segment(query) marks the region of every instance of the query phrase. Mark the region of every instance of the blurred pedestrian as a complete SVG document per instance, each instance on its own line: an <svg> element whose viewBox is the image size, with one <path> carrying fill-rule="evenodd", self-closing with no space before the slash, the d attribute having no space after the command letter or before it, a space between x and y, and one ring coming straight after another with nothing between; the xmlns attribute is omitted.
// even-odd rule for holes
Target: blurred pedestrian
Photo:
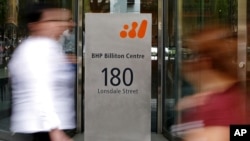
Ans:
<svg viewBox="0 0 250 141"><path fill-rule="evenodd" d="M55 5L43 2L44 3L35 3L30 5L27 9L27 25L29 32L29 37L23 41L15 50L9 63L9 72L11 80L12 92L12 104L11 127L11 131L15 134L33 135L34 141L69 141L72 139L62 131L76 128L75 121L74 88L74 73L71 69L70 62L67 58L66 54L63 52L62 47L58 41L65 30L73 27L72 16L70 10L58 7Z"/></svg>
<svg viewBox="0 0 250 141"><path fill-rule="evenodd" d="M193 87L196 92L192 95L183 97L177 105L177 110L180 111L181 119L180 123L172 127L172 131L178 134L186 141L229 141L230 134L229 129L231 124L248 124L246 113L246 94L237 75L237 36L228 28L216 26L205 28L201 31L190 36L188 38L184 44L187 49L191 50L192 54L190 58L183 60L182 70L184 79L188 81Z"/></svg>

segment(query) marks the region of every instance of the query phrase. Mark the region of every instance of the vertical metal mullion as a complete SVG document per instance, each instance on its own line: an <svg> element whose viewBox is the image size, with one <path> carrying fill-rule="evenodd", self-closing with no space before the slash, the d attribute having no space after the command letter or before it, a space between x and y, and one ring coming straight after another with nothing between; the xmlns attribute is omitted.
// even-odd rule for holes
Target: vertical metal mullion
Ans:
<svg viewBox="0 0 250 141"><path fill-rule="evenodd" d="M163 26L164 20L163 16L164 10L164 1L166 0L159 0L158 3L158 52L157 56L158 60L158 88L157 105L157 133L162 133L162 115L163 117L162 110L162 98L164 91L164 84L163 86L164 78L164 71L163 73L164 65L164 58L163 54L164 50L164 30Z"/></svg>
<svg viewBox="0 0 250 141"><path fill-rule="evenodd" d="M168 115L167 116L165 111L168 110L165 105L166 100L164 100L168 97L166 97L167 91L168 88L166 84L170 82L167 81L169 80L167 76L168 76L168 71L166 67L166 47L169 47L168 29L169 27L168 23L169 19L169 0L164 0L163 2L163 6L162 21L163 19L162 28L163 29L162 32L163 32L162 37L162 46L161 50L162 58L161 57L162 65L161 69L162 77L161 75L162 87L161 85L162 93L162 102L161 100L162 106L162 111L161 109L162 115L161 127L163 131L164 132L165 132L165 128L164 124ZM170 61L170 56L168 54L167 58L167 61Z"/></svg>
<svg viewBox="0 0 250 141"><path fill-rule="evenodd" d="M182 59L181 61L182 53L182 28L183 24L182 19L183 7L183 0L177 0L175 4L176 10L176 26L177 24L176 31L176 56L177 54L176 59L177 59L176 62L177 63L176 67L176 71L177 83L176 81L177 89L176 87L177 95L177 99L178 101L181 97L182 86L181 88L181 86L182 82L179 77L181 72L181 65ZM177 114L177 122L179 122L181 116L179 111Z"/></svg>
<svg viewBox="0 0 250 141"><path fill-rule="evenodd" d="M240 80L242 80L242 82L246 82L246 67L247 45L247 10L247 0L238 0L238 55L237 55L239 67L238 75Z"/></svg>
<svg viewBox="0 0 250 141"><path fill-rule="evenodd" d="M83 13L82 8L83 10L82 5L83 1L81 0L74 0L75 12L76 17L75 21L76 25L76 42L77 60L77 74L76 79L77 77L76 90L76 116L77 128L76 126L77 133L79 133L83 131L83 89L83 74L82 76L83 70L83 56L82 37L82 15Z"/></svg>

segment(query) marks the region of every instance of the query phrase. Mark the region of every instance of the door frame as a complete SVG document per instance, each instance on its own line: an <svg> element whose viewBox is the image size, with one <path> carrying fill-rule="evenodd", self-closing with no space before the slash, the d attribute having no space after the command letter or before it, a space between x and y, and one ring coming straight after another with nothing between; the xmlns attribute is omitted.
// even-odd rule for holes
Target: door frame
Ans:
<svg viewBox="0 0 250 141"><path fill-rule="evenodd" d="M160 89L159 88L158 95L158 128L157 133L163 133L167 138L171 140L171 136L168 131L165 130L163 125L164 117L164 94L166 91L165 84L164 80L166 76L166 69L164 63L165 60L164 57L166 55L164 51L165 47L164 40L168 33L163 28L168 23L165 23L166 19L164 18L170 18L166 14L168 10L167 4L168 0L159 0L158 3L158 23L159 21L158 35L159 39L158 40L158 59L159 57L158 63L159 77L159 81L158 85ZM235 30L237 30L238 36L237 58L238 68L238 75L239 79L243 82L247 82L247 67L248 69L247 60L247 0L237 0L237 18ZM177 73L181 74L180 73L181 54L182 50L181 51L182 41L181 39L182 35L182 26L183 0L176 0L175 6L176 10L175 12L176 18L175 35L176 33L176 49L177 47L176 57L178 65ZM181 95L181 82L177 80L176 88L179 90L174 94L177 94L177 99L179 99ZM177 120L175 121L180 121L180 115ZM243 84L246 86L246 83ZM178 74L177 77L178 80Z"/></svg>
<svg viewBox="0 0 250 141"><path fill-rule="evenodd" d="M237 58L238 68L238 75L239 79L243 82L246 82L247 78L247 42L247 0L238 0L238 19L237 23L238 22L237 26L238 36ZM246 83L243 84L246 86Z"/></svg>

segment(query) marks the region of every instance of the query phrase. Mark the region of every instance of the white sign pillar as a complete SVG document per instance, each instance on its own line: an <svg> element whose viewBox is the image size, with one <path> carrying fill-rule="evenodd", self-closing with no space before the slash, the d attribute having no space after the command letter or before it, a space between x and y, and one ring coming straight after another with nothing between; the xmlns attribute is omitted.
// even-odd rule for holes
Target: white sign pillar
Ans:
<svg viewBox="0 0 250 141"><path fill-rule="evenodd" d="M151 110L150 106L151 92L151 14L102 14L88 13L85 20L86 32L85 41L86 45L85 60L85 106L84 133L85 141L150 141L151 137Z"/></svg>

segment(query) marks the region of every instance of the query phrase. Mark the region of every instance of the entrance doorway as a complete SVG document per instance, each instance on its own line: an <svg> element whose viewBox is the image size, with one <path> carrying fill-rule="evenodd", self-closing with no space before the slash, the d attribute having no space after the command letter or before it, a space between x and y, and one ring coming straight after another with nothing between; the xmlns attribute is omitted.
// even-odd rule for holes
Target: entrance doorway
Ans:
<svg viewBox="0 0 250 141"><path fill-rule="evenodd" d="M249 11L249 2L246 0L241 1L231 0L205 0L201 1L197 0L180 0L174 1L169 0L161 2L163 6L161 11L160 22L162 22L162 29L159 34L163 36L158 38L160 43L164 49L161 50L162 60L160 60L162 79L161 89L162 93L162 106L162 118L157 117L162 121L162 128L158 125L160 132L161 128L162 132L169 140L176 140L171 131L172 126L180 121L182 114L175 110L175 106L179 100L181 98L188 95L192 95L194 91L193 87L186 81L182 78L181 71L181 65L182 60L189 56L190 52L183 47L183 39L191 33L198 32L207 25L215 24L229 26L231 32L238 35L238 51L234 53L237 57L238 62L238 76L244 83L249 93L249 84L250 72L249 61L250 56L249 51L249 41L248 34L250 30L249 26L250 16L248 15Z"/></svg>

